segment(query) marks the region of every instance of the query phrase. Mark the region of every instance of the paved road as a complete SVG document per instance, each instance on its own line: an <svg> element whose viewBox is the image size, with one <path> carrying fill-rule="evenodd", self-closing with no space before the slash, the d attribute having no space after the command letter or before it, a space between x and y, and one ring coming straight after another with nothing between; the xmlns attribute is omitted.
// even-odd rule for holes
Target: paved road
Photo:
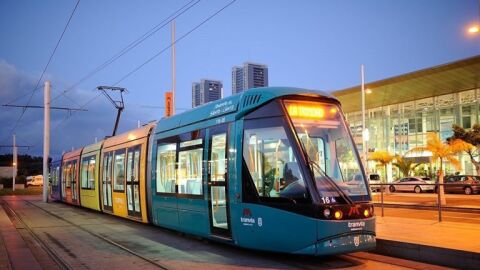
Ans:
<svg viewBox="0 0 480 270"><path fill-rule="evenodd" d="M433 193L421 193L421 194L402 192L397 192L393 193L384 193L384 203L396 203L411 204L426 205L433 206L437 204L437 194ZM471 195L457 194L445 194L447 206L455 207L459 207L480 208L480 195L478 194ZM373 193L373 201L377 203L381 202L381 194L377 192L378 193Z"/></svg>
<svg viewBox="0 0 480 270"><path fill-rule="evenodd" d="M298 256L247 250L211 242L187 236L168 230L121 219L104 214L56 203L43 204L36 198L25 200L19 196L2 198L14 212L9 215L36 257L44 269L55 269L59 262L68 268L79 269L205 269L213 270L218 269L335 269L341 268L354 269L445 269L441 267L416 262L362 252L339 256L318 257Z"/></svg>

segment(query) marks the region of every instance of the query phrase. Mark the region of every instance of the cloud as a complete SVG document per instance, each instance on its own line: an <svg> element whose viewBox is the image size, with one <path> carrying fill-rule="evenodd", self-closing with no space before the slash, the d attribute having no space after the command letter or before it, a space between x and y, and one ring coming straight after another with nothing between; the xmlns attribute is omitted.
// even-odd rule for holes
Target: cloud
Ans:
<svg viewBox="0 0 480 270"><path fill-rule="evenodd" d="M54 158L60 158L62 152L81 147L95 142L96 137L98 141L111 134L116 116L116 110L104 97L95 91L76 88L68 92L68 98L63 96L56 98L69 85L52 75L45 75L52 83L52 106L77 108L88 103L86 112L51 111L51 132L50 153ZM22 97L11 104L26 105L33 89L35 88L38 77L19 71L15 67L4 60L0 59L0 104L6 104L19 97ZM27 153L31 155L43 155L43 109L27 109L15 130L17 137L17 144L34 146L28 150L19 148L19 153ZM11 145L12 141L11 132L22 111L21 108L0 107L0 144L6 144ZM137 127L137 121L144 123L156 117L152 113L128 107L128 95L125 99L126 108L122 114L117 134ZM43 106L43 86L33 94L30 104ZM11 148L0 148L0 154L11 153Z"/></svg>

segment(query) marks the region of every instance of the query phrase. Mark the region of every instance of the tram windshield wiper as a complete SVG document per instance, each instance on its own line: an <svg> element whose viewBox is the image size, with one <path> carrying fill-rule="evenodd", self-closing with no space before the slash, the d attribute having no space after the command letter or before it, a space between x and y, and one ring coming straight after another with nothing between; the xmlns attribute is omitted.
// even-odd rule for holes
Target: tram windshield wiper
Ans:
<svg viewBox="0 0 480 270"><path fill-rule="evenodd" d="M353 205L354 204L352 200L350 198L338 185L335 180L330 177L318 164L307 155L307 159L309 163L312 168L312 170L317 170L327 181L338 193L349 205Z"/></svg>

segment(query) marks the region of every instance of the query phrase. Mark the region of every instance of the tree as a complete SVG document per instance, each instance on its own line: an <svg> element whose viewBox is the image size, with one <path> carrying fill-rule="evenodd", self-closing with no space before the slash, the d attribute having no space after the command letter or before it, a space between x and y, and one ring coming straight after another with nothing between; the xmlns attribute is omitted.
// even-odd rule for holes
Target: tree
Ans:
<svg viewBox="0 0 480 270"><path fill-rule="evenodd" d="M475 124L471 130L467 131L462 127L458 125L453 125L452 130L453 128L453 136L447 139L447 141L457 140L461 140L472 145L471 147L465 150L465 151L469 156L472 163L475 167L478 176L480 173L480 158L479 160L480 152L480 124Z"/></svg>
<svg viewBox="0 0 480 270"><path fill-rule="evenodd" d="M438 174L438 181L440 185L438 192L440 192L441 204L444 205L446 204L446 200L444 194L444 189L443 185L444 181L443 168L443 162L448 161L458 169L460 168L460 163L456 156L460 152L464 151L472 146L459 139L451 140L447 143L442 142L437 134L429 133L427 139L427 145L420 147L416 147L410 150L410 152L430 152L432 155L432 161L436 161L439 160L440 162Z"/></svg>
<svg viewBox="0 0 480 270"><path fill-rule="evenodd" d="M376 162L385 167L385 175L384 180L385 178L387 183L388 182L387 175L387 165L392 162L395 158L395 156L391 154L387 151L382 150L376 151L370 154L368 159Z"/></svg>
<svg viewBox="0 0 480 270"><path fill-rule="evenodd" d="M395 162L391 164L395 166L400 170L401 174L402 172L403 177L407 177L409 176L411 171L412 171L422 163L415 163L413 159L407 159L401 156L396 156L395 158Z"/></svg>

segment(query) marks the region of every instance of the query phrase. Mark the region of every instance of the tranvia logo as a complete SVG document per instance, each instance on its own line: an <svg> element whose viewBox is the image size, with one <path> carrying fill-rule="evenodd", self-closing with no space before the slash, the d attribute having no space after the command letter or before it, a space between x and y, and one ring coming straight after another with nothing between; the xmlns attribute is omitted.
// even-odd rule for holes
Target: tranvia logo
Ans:
<svg viewBox="0 0 480 270"><path fill-rule="evenodd" d="M241 223L245 226L252 226L256 223L254 218L252 218L252 214L250 209L246 208L244 208L243 211L243 215L240 219Z"/></svg>
<svg viewBox="0 0 480 270"><path fill-rule="evenodd" d="M348 211L348 216L357 215L361 214L359 212L359 206L357 205L354 206L351 206L349 212Z"/></svg>
<svg viewBox="0 0 480 270"><path fill-rule="evenodd" d="M348 228L352 229L351 230L351 231L362 230L365 226L365 222L363 221L360 221L356 222L348 222Z"/></svg>
<svg viewBox="0 0 480 270"><path fill-rule="evenodd" d="M257 223L259 227L262 227L263 223L263 220L260 216L257 220Z"/></svg>

